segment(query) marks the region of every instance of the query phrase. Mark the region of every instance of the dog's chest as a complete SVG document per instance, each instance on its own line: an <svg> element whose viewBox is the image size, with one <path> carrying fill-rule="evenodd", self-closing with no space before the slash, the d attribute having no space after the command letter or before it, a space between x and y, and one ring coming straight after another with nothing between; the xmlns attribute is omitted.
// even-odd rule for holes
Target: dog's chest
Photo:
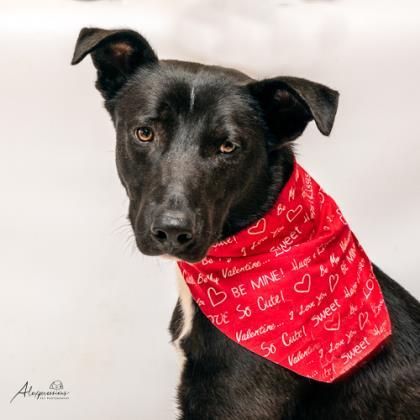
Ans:
<svg viewBox="0 0 420 420"><path fill-rule="evenodd" d="M179 314L180 318L180 324L181 326L177 335L174 339L173 343L180 357L182 366L184 365L186 357L181 344L182 340L189 336L191 332L193 323L194 313L194 307L192 297L189 289L178 268L176 271L177 275L177 284L178 288L181 313Z"/></svg>
<svg viewBox="0 0 420 420"><path fill-rule="evenodd" d="M268 362L234 343L217 330L198 308L193 299L188 286L177 269L177 281L179 292L179 299L172 318L170 327L173 343L180 357L181 365L177 396L179 419L200 418L205 413L211 413L213 419L234 420L239 418L252 419L278 418L280 413L284 413L289 405L290 396L294 391L294 386L284 387L283 370L270 367L266 370ZM255 388L249 384L254 384L259 381L258 399L255 398ZM286 420L290 417L282 416Z"/></svg>

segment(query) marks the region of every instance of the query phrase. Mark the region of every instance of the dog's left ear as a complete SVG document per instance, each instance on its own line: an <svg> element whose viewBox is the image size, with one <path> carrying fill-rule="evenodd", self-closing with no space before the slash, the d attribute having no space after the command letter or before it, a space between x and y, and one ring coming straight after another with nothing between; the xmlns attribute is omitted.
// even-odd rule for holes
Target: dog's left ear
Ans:
<svg viewBox="0 0 420 420"><path fill-rule="evenodd" d="M279 145L295 139L300 136L309 122L313 119L322 134L329 135L332 129L338 104L339 93L323 85L305 79L290 77L278 77L250 83L246 86L250 93L259 103L266 123L275 135Z"/></svg>
<svg viewBox="0 0 420 420"><path fill-rule="evenodd" d="M116 29L110 30L98 28L83 28L80 32L77 40L73 57L71 63L73 65L78 64L86 55L91 54L93 63L97 70L97 77L96 86L106 100L112 98L115 94L125 83L132 74L141 66L157 63L158 59L155 53L145 38L135 31L127 29Z"/></svg>

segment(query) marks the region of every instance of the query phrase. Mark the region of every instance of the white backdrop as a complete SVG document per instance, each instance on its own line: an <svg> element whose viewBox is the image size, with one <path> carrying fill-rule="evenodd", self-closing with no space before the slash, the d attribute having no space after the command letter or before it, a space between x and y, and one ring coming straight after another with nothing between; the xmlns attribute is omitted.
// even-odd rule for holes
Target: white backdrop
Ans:
<svg viewBox="0 0 420 420"><path fill-rule="evenodd" d="M124 420L173 419L175 387L178 377L177 357L169 344L167 327L176 298L173 263L140 255L135 249L125 217L128 202L118 181L114 161L114 131L94 85L95 74L90 58L75 68L69 65L78 31L82 26L131 27L145 35L162 58L175 58L236 67L256 77L287 74L309 78L340 90L341 98L335 126L329 140L321 136L312 123L299 142L299 161L337 201L371 259L420 299L420 286L418 282L420 191L420 108L420 8L415 1L248 1L170 0L140 1L32 1L0 0L0 123L0 418L7 420ZM61 380L69 400L41 400L19 396L10 404L11 397L28 381L34 390L46 391L53 380Z"/></svg>

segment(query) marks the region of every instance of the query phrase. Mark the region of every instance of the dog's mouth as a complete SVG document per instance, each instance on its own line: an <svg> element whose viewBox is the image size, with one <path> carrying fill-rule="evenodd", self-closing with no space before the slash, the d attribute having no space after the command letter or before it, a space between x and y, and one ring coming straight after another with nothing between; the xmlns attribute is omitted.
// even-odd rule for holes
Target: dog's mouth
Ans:
<svg viewBox="0 0 420 420"><path fill-rule="evenodd" d="M189 263L195 263L199 262L205 258L207 254L208 248L209 247L205 247L204 249L188 251L171 251L166 253L162 253L158 255L165 257L163 258L168 258L178 260L185 261Z"/></svg>
<svg viewBox="0 0 420 420"><path fill-rule="evenodd" d="M179 260L187 262L192 264L197 263L203 260L206 256L208 248L203 252L168 252L158 251L152 254L148 252L140 251L147 255L152 255L161 257L165 259L169 259L178 261Z"/></svg>
<svg viewBox="0 0 420 420"><path fill-rule="evenodd" d="M196 263L202 261L206 256L207 250L205 253L201 253L199 254L195 253L191 254L187 253L180 253L166 254L162 254L161 256L172 259L184 261L190 263Z"/></svg>
<svg viewBox="0 0 420 420"><path fill-rule="evenodd" d="M213 242L206 244L196 242L184 247L177 247L163 246L155 241L148 239L143 239L136 236L136 241L137 247L141 253L150 256L158 256L167 259L179 260L191 263L195 263L199 262L205 258L209 249Z"/></svg>

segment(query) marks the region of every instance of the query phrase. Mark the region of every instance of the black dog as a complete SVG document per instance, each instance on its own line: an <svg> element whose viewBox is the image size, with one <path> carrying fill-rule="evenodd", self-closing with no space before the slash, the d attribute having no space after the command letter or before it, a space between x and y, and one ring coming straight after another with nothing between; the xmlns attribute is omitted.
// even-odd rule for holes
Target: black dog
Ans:
<svg viewBox="0 0 420 420"><path fill-rule="evenodd" d="M96 86L103 96L117 133L116 159L119 177L130 199L129 217L140 251L149 255L168 254L190 262L200 261L205 255L210 245L248 226L269 210L291 173L293 165L292 141L301 135L309 121L313 120L324 136L331 132L338 102L338 93L322 85L294 77L281 77L257 81L233 69L172 60L159 60L147 41L135 31L86 28L79 33L72 64L77 64L90 53L98 74ZM185 362L178 391L178 401L182 419L250 419L420 419L420 304L407 292L379 269L374 267L391 316L393 334L383 350L350 377L332 384L321 383L301 377L245 349L224 336L201 312L184 290L172 317L170 332L184 353Z"/></svg>

